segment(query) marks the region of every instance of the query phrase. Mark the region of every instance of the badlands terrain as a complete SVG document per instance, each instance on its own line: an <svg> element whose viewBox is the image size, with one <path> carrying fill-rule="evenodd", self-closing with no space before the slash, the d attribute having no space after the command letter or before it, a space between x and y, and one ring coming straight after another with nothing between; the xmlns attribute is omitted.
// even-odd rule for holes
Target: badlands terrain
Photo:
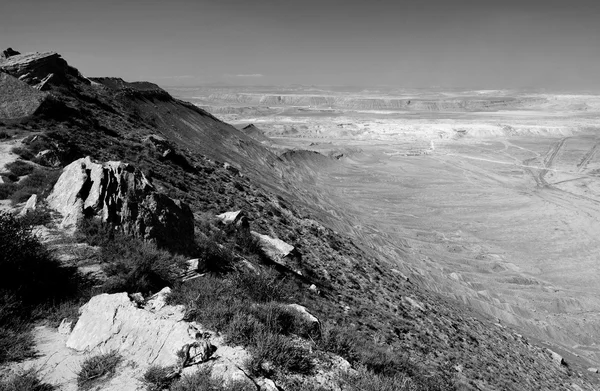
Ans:
<svg viewBox="0 0 600 391"><path fill-rule="evenodd" d="M596 200L594 196L597 164L594 130L596 99L591 96L553 96L492 92L386 91L216 88L166 91L155 84L103 77L87 78L55 52L23 54L8 48L0 56L0 390L192 390L203 389L267 391L325 390L336 391L597 390L600 380L595 342L598 333L595 267Z"/></svg>
<svg viewBox="0 0 600 391"><path fill-rule="evenodd" d="M365 90L344 88L309 88L213 87L170 89L171 93L190 101L241 129L253 123L244 131L273 148L316 151L330 158L324 160L317 154L296 151L290 158L314 170L315 186L324 198L344 207L337 209L338 229L356 235L393 263L400 257L411 262L395 266L433 290L455 298L513 328L534 337L574 359L583 358L596 365L600 362L600 251L600 156L600 96L589 94L557 94L515 91Z"/></svg>

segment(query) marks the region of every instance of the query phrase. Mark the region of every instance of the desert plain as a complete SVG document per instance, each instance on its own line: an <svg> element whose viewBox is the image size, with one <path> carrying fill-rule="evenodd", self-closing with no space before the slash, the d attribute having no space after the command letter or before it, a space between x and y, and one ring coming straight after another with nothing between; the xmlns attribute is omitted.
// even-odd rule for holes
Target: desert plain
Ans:
<svg viewBox="0 0 600 391"><path fill-rule="evenodd" d="M441 292L496 320L499 327L509 327L537 339L574 360L582 360L590 365L600 365L600 96L589 93L560 93L493 90L465 91L298 87L237 87L170 88L171 94L188 100L241 129L250 124L257 139L281 153L289 149L315 151L329 157L326 161L306 152L293 155L304 172L298 179L311 182L316 191L315 202L330 203L331 222L339 231L350 231L362 239L364 245L385 256L392 268L431 289Z"/></svg>

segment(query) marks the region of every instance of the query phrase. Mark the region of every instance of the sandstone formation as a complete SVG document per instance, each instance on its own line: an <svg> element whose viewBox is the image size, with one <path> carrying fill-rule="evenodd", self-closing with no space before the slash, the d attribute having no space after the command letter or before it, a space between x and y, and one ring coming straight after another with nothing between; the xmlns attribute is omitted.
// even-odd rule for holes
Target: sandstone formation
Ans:
<svg viewBox="0 0 600 391"><path fill-rule="evenodd" d="M193 215L187 204L172 199L156 191L154 187L141 172L129 164L114 161L101 164L93 162L87 157L75 161L66 167L48 198L49 206L63 214L62 227L73 230L82 218L98 218L121 229L126 233L147 240L155 240L159 245L183 249L192 243L194 230Z"/></svg>
<svg viewBox="0 0 600 391"><path fill-rule="evenodd" d="M50 85L68 85L74 80L90 83L76 69L68 65L66 61L57 53L53 52L18 54L11 54L16 52L11 49L7 49L4 53L5 58L0 59L0 70L13 76L40 90L45 90Z"/></svg>
<svg viewBox="0 0 600 391"><path fill-rule="evenodd" d="M226 382L242 382L253 389L268 390L272 382L262 378L252 379L243 370L245 363L250 357L249 353L241 347L225 346L223 339L204 329L200 325L183 321L184 307L166 305L164 301L169 292L168 288L148 300L144 308L139 308L125 293L97 295L80 309L80 318L66 341L66 346L78 352L91 355L101 352L116 350L124 357L126 362L135 364L137 373L143 373L150 365L171 366L182 375L192 374L201 366L209 366L212 377L221 378ZM117 383L114 378L107 387L112 390L111 385ZM265 384L264 388L257 384Z"/></svg>
<svg viewBox="0 0 600 391"><path fill-rule="evenodd" d="M69 348L82 352L94 352L116 350L127 353L128 358L140 365L148 366L153 364L166 366L173 365L177 362L177 351L186 344L190 344L196 341L195 335L200 331L187 324L180 322L182 315L170 307L169 312L160 312L156 315L149 311L137 308L125 293L111 295L105 294L93 297L89 302L80 309L81 316L70 335L66 344Z"/></svg>

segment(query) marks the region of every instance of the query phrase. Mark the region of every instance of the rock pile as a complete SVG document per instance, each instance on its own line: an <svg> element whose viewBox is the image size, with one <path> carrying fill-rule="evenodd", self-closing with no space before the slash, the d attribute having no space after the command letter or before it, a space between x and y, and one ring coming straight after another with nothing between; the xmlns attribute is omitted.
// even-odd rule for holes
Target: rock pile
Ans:
<svg viewBox="0 0 600 391"><path fill-rule="evenodd" d="M183 249L192 244L194 236L194 228L193 215L188 205L158 192L140 171L129 164L116 161L99 164L87 157L76 160L64 168L63 172L47 200L49 207L59 212L64 216L60 226L73 232L78 222L85 218L95 218L119 228L127 234L147 240L154 240L158 245L176 249Z"/></svg>

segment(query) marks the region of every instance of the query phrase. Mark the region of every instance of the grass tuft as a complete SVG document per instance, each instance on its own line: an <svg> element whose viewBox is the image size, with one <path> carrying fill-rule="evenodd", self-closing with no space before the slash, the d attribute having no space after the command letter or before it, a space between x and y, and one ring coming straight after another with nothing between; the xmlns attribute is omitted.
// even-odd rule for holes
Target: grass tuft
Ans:
<svg viewBox="0 0 600 391"><path fill-rule="evenodd" d="M221 379L212 377L210 368L206 367L200 369L193 374L184 376L171 387L169 391L196 391L200 390L213 391L255 391L257 387L238 381L226 382Z"/></svg>
<svg viewBox="0 0 600 391"><path fill-rule="evenodd" d="M116 351L112 351L107 353L89 357L84 360L78 373L77 374L77 383L79 388L84 389L89 389L100 379L104 377L107 378L114 376L116 369L122 358L120 354Z"/></svg>
<svg viewBox="0 0 600 391"><path fill-rule="evenodd" d="M161 391L170 388L175 379L174 373L175 367L171 366L164 367L156 365L153 365L148 368L144 374L143 381L146 386L146 391Z"/></svg>

